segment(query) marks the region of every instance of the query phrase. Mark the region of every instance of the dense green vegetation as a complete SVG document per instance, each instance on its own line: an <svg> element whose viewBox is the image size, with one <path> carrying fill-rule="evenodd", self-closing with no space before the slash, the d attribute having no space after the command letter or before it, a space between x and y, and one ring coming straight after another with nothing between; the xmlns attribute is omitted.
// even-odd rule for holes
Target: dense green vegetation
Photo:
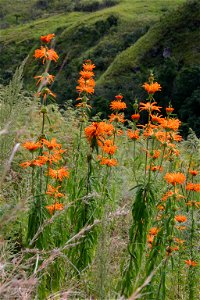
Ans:
<svg viewBox="0 0 200 300"><path fill-rule="evenodd" d="M140 114L133 115L141 120L144 113L149 114L149 122L144 127L132 117L133 121L129 120L129 128L123 125L125 103L120 95L116 96L117 101L109 102L112 109L112 118L101 121L97 115L92 118L88 106L92 97L90 93L91 82L87 84L88 92L80 90L80 107L73 108L69 106L61 111L55 103L49 105L43 93L39 98L22 90L23 64L16 72L9 86L0 86L0 150L1 154L0 175L0 299L52 300L71 299L113 299L170 300L174 299L193 300L199 299L198 283L199 279L199 211L200 205L199 158L200 143L193 131L186 140L182 140L178 130L180 122L173 114L173 108L168 107L163 117L157 117L157 106L153 105L154 97L149 88L159 95L161 86L152 79L146 86L146 101L140 105ZM83 65L83 70L93 69L94 65L89 62ZM83 76L88 79L88 72L82 72ZM42 68L47 68L48 60ZM48 90L45 85L41 91ZM156 118L160 124L155 126ZM89 72L90 76L94 76L93 72Z"/></svg>
<svg viewBox="0 0 200 300"><path fill-rule="evenodd" d="M27 23L33 20L50 16L57 13L77 11L81 11L90 12L112 6L117 4L118 0L95 0L91 1L85 0L30 0L32 1L26 0L16 0L13 7L13 0L0 0L0 7L1 11L0 16L0 27L5 29L13 25L17 25Z"/></svg>
<svg viewBox="0 0 200 300"><path fill-rule="evenodd" d="M15 7L12 0L0 0L0 49L1 53L0 70L0 268L0 299L33 300L90 299L193 300L200 299L198 284L200 276L199 258L200 158L200 102L199 27L200 3L196 0L15 0ZM54 32L43 38L39 36Z"/></svg>
<svg viewBox="0 0 200 300"><path fill-rule="evenodd" d="M53 32L57 35L56 48L60 54L60 59L53 71L58 73L54 86L54 90L60 93L57 100L61 105L68 99L76 97L75 89L78 71L83 60L89 58L93 60L96 66L96 75L97 85L94 105L97 111L107 113L109 100L113 98L116 93L121 92L130 105L133 101L133 93L140 99L144 96L140 88L140 84L148 74L150 69L154 69L157 79L165 89L158 98L166 103L171 101L184 123L183 127L186 131L189 125L199 134L200 117L198 111L200 110L199 101L197 96L200 84L199 71L199 27L200 5L198 1L186 1L182 0L176 1L138 1L132 0L110 1L45 1L21 1L17 0L16 9L20 10L21 15L18 19L19 25L13 27L16 12L9 7L9 1L6 1L7 17L2 17L2 23L6 19L11 27L0 31L2 44L1 49L1 65L0 79L3 84L7 83L12 76L15 69L28 54L30 54L26 70L25 84L27 89L34 89L34 81L32 77L37 68L32 57L33 50L38 46L37 38L42 34ZM24 15L35 20L22 24ZM30 14L32 10L39 13L35 17ZM131 104L128 110L131 114ZM0 4L5 5L4 0Z"/></svg>

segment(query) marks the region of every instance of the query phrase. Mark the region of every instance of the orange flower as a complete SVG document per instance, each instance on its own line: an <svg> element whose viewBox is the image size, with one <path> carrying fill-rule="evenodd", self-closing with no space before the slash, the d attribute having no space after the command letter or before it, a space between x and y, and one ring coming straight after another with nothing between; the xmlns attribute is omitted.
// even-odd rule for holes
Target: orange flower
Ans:
<svg viewBox="0 0 200 300"><path fill-rule="evenodd" d="M104 122L93 122L92 124L85 128L85 133L87 138L89 142L93 142L93 139L99 140L103 140L103 138L107 135L109 136L113 134L114 128L112 124L108 124Z"/></svg>
<svg viewBox="0 0 200 300"><path fill-rule="evenodd" d="M40 49L36 49L34 55L35 58L43 59L42 60L43 65L46 60L52 61L52 60L56 62L57 62L58 58L59 58L58 54L53 50L55 49L49 49L46 47L41 46L41 48Z"/></svg>
<svg viewBox="0 0 200 300"><path fill-rule="evenodd" d="M109 136L113 134L114 128L112 124L108 124L105 122L101 122L99 123L98 123L100 128L102 129L100 129L105 137L105 135Z"/></svg>
<svg viewBox="0 0 200 300"><path fill-rule="evenodd" d="M94 72L90 71L85 71L84 70L80 71L79 75L80 74L82 78L87 79L89 79L94 76Z"/></svg>
<svg viewBox="0 0 200 300"><path fill-rule="evenodd" d="M125 114L117 114L119 113L114 114L112 113L109 117L109 119L110 123L115 122L124 123L125 122L124 115Z"/></svg>
<svg viewBox="0 0 200 300"><path fill-rule="evenodd" d="M58 191L61 186L55 187L54 187L49 184L48 185L48 189L46 193L48 195L52 196L56 198L59 198L64 197L64 194L59 192L60 191Z"/></svg>
<svg viewBox="0 0 200 300"><path fill-rule="evenodd" d="M159 228L155 227L153 227L149 230L149 234L154 236L157 235L158 231L159 233Z"/></svg>
<svg viewBox="0 0 200 300"><path fill-rule="evenodd" d="M57 143L56 140L56 138L52 138L52 139L53 140L49 141L45 139L42 139L42 141L43 145L44 145L50 150L52 150L56 148L60 149L62 146L62 145Z"/></svg>
<svg viewBox="0 0 200 300"><path fill-rule="evenodd" d="M93 94L94 93L94 89L95 83L94 79L91 78L86 80L82 77L78 80L79 85L76 88L76 90L80 93L85 92L89 94Z"/></svg>
<svg viewBox="0 0 200 300"><path fill-rule="evenodd" d="M194 201L190 200L192 201L188 201L186 204L187 206L199 208L200 206L200 202Z"/></svg>
<svg viewBox="0 0 200 300"><path fill-rule="evenodd" d="M186 229L186 226L176 226L177 229L181 231Z"/></svg>
<svg viewBox="0 0 200 300"><path fill-rule="evenodd" d="M177 215L177 217L176 215L174 219L178 222L181 223L183 223L187 221L187 217L183 215Z"/></svg>
<svg viewBox="0 0 200 300"><path fill-rule="evenodd" d="M123 130L119 129L118 131L117 129L117 136L119 136L123 135Z"/></svg>
<svg viewBox="0 0 200 300"><path fill-rule="evenodd" d="M176 247L172 247L172 251L179 251L179 246L174 246Z"/></svg>
<svg viewBox="0 0 200 300"><path fill-rule="evenodd" d="M32 162L33 161L27 161L22 163L19 165L23 168L26 168L30 166L31 167L33 167L34 166Z"/></svg>
<svg viewBox="0 0 200 300"><path fill-rule="evenodd" d="M43 73L45 74L42 74L42 76L35 76L34 79L38 79L37 83L35 84L37 85L41 82L43 82L45 86L46 83L51 84L54 80L55 76L51 75L47 73Z"/></svg>
<svg viewBox="0 0 200 300"><path fill-rule="evenodd" d="M180 152L180 151L175 148L177 146L174 144L168 143L168 147L166 155L163 157L166 159L172 160L174 158L171 156L176 155L174 156L179 156Z"/></svg>
<svg viewBox="0 0 200 300"><path fill-rule="evenodd" d="M179 172L177 173L166 173L165 177L164 177L167 182L173 184L171 185L176 185L177 183L179 184L183 184L185 182L186 178L184 174Z"/></svg>
<svg viewBox="0 0 200 300"><path fill-rule="evenodd" d="M155 136L157 140L163 144L167 141L167 133L163 131L159 130L160 131L155 132Z"/></svg>
<svg viewBox="0 0 200 300"><path fill-rule="evenodd" d="M61 155L65 152L65 151L61 149L53 149L53 152L52 150L51 154L47 152L43 152L44 155L43 156L39 156L39 160L42 162L44 162L43 164L47 163L52 164L53 162L56 163L63 158L62 157Z"/></svg>
<svg viewBox="0 0 200 300"><path fill-rule="evenodd" d="M55 34L49 34L45 36L41 36L40 39L40 40L46 44L48 44L55 36Z"/></svg>
<svg viewBox="0 0 200 300"><path fill-rule="evenodd" d="M189 260L185 260L185 262L188 266L193 267L197 266L199 264L195 261Z"/></svg>
<svg viewBox="0 0 200 300"><path fill-rule="evenodd" d="M67 178L69 177L69 173L67 169L64 167L61 168L57 170L54 170L50 168L49 167L49 171L48 175L52 178L57 179L59 179L60 182L61 180L62 182L63 178Z"/></svg>
<svg viewBox="0 0 200 300"><path fill-rule="evenodd" d="M100 127L98 122L93 122L93 123L89 125L89 126L85 128L85 133L88 140L90 141L94 138L96 138L96 139L100 137L98 136L102 136L104 133L104 132L101 127Z"/></svg>
<svg viewBox="0 0 200 300"><path fill-rule="evenodd" d="M182 136L178 134L175 133L175 132L172 132L168 133L167 137L169 141L173 141L171 142L176 141L178 142L182 140Z"/></svg>
<svg viewBox="0 0 200 300"><path fill-rule="evenodd" d="M177 131L181 124L181 121L178 119L172 119L174 118L169 119L161 118L159 122L162 127L168 130L170 130Z"/></svg>
<svg viewBox="0 0 200 300"><path fill-rule="evenodd" d="M40 93L39 91L37 94L38 97L43 97L43 98L46 102L46 99L48 95L53 97L56 98L56 94L55 94L48 88L46 87L42 89Z"/></svg>
<svg viewBox="0 0 200 300"><path fill-rule="evenodd" d="M117 148L118 147L112 144L114 143L110 140L105 140L101 146L102 150L106 153L112 155L114 154Z"/></svg>
<svg viewBox="0 0 200 300"><path fill-rule="evenodd" d="M178 251L179 249L179 248L177 245L176 247L168 246L166 249L166 254L167 256L171 255L173 251Z"/></svg>
<svg viewBox="0 0 200 300"><path fill-rule="evenodd" d="M188 183L186 186L186 190L198 192L200 192L200 183Z"/></svg>
<svg viewBox="0 0 200 300"><path fill-rule="evenodd" d="M79 107L87 109L88 111L93 107L91 106L85 102L81 102L81 103L76 104L76 107Z"/></svg>
<svg viewBox="0 0 200 300"><path fill-rule="evenodd" d="M193 176L197 176L199 172L196 170L189 170L189 173Z"/></svg>
<svg viewBox="0 0 200 300"><path fill-rule="evenodd" d="M41 48L40 49L36 49L34 55L35 58L41 58L42 59L43 57L43 62L42 60L43 64L47 58L47 52L46 54L47 51L45 47L41 46Z"/></svg>
<svg viewBox="0 0 200 300"><path fill-rule="evenodd" d="M172 107L166 107L165 109L167 114L169 114L173 112L174 110L174 108Z"/></svg>
<svg viewBox="0 0 200 300"><path fill-rule="evenodd" d="M110 167L115 166L118 164L117 160L116 159L102 158L100 162L101 165L106 165Z"/></svg>
<svg viewBox="0 0 200 300"><path fill-rule="evenodd" d="M167 191L163 196L161 199L163 201L165 201L170 197L174 195L174 192L172 191Z"/></svg>
<svg viewBox="0 0 200 300"><path fill-rule="evenodd" d="M165 205L157 205L157 209L162 211L165 210Z"/></svg>
<svg viewBox="0 0 200 300"><path fill-rule="evenodd" d="M152 157L151 158L155 159L159 158L160 154L160 150L153 150L150 154L148 151L148 157Z"/></svg>
<svg viewBox="0 0 200 300"><path fill-rule="evenodd" d="M40 142L36 142L36 143L34 142L28 141L23 144L22 145L24 148L32 152L38 149L39 148L43 147L42 146Z"/></svg>
<svg viewBox="0 0 200 300"><path fill-rule="evenodd" d="M123 110L127 108L126 103L121 101L117 101L115 100L111 102L110 107L112 110L117 110L115 111L122 110Z"/></svg>
<svg viewBox="0 0 200 300"><path fill-rule="evenodd" d="M175 237L174 239L176 243L181 244L181 245L185 243L185 240L180 239Z"/></svg>
<svg viewBox="0 0 200 300"><path fill-rule="evenodd" d="M156 172L157 171L162 172L163 171L163 167L161 166L151 166L151 171Z"/></svg>
<svg viewBox="0 0 200 300"><path fill-rule="evenodd" d="M146 103L140 102L140 111L146 110L150 112L151 113L153 111L159 111L160 113L160 108L161 108L163 107L157 106L156 107L157 102L151 102L153 103L148 102Z"/></svg>
<svg viewBox="0 0 200 300"><path fill-rule="evenodd" d="M115 97L117 101L121 101L123 98L124 97L120 94L118 95L115 96Z"/></svg>
<svg viewBox="0 0 200 300"><path fill-rule="evenodd" d="M161 90L161 88L160 84L159 84L156 82L149 84L148 83L144 83L143 86L146 91L150 94L154 94L156 92Z"/></svg>
<svg viewBox="0 0 200 300"><path fill-rule="evenodd" d="M163 116L157 114L155 115L151 115L151 121L155 123L159 123L161 121L162 117Z"/></svg>
<svg viewBox="0 0 200 300"><path fill-rule="evenodd" d="M154 135L155 134L154 129L155 128L151 125L152 126L148 125L145 129L143 133L143 136L147 138Z"/></svg>
<svg viewBox="0 0 200 300"><path fill-rule="evenodd" d="M49 162L49 158L46 156L40 156L34 161L36 162L34 162L36 166L42 166Z"/></svg>
<svg viewBox="0 0 200 300"><path fill-rule="evenodd" d="M83 65L83 70L80 71L80 75L81 75L80 79L78 81L79 85L76 88L76 89L79 93L83 93L93 94L94 92L95 82L93 78L91 77L94 77L94 74L92 70L96 67L94 66L96 65L92 64L91 60L86 60L84 64Z"/></svg>
<svg viewBox="0 0 200 300"><path fill-rule="evenodd" d="M152 244L154 239L154 235L147 235L147 242L151 245Z"/></svg>
<svg viewBox="0 0 200 300"><path fill-rule="evenodd" d="M64 209L64 205L61 203L55 202L57 203L47 206L46 207L50 214L52 214L56 211L58 211L56 210L60 211Z"/></svg>
<svg viewBox="0 0 200 300"><path fill-rule="evenodd" d="M136 113L132 115L131 114L131 119L135 121L138 121L140 117L140 114Z"/></svg>
<svg viewBox="0 0 200 300"><path fill-rule="evenodd" d="M96 67L94 64L93 65L91 60L86 60L84 64L83 63L83 67L84 71L88 71L90 72Z"/></svg>
<svg viewBox="0 0 200 300"><path fill-rule="evenodd" d="M135 140L139 139L139 130L137 130L133 131L129 129L127 132L128 137L133 140Z"/></svg>
<svg viewBox="0 0 200 300"><path fill-rule="evenodd" d="M38 166L39 167L40 167L46 163L48 161L44 160L41 160L40 157L40 155L38 159L36 159L29 161L24 162L19 165L23 168L32 167Z"/></svg>

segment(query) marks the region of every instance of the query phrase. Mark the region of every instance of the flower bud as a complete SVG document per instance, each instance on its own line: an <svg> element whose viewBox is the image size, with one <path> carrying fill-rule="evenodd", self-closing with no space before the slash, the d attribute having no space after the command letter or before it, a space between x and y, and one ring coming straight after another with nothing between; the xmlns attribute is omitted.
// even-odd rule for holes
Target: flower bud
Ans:
<svg viewBox="0 0 200 300"><path fill-rule="evenodd" d="M41 113L46 114L47 112L46 106L45 108L44 106L41 110Z"/></svg>

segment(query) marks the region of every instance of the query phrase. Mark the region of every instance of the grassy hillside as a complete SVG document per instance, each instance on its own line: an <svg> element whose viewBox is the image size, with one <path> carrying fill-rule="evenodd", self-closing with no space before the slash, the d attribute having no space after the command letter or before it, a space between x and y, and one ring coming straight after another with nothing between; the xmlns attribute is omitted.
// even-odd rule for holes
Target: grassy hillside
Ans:
<svg viewBox="0 0 200 300"><path fill-rule="evenodd" d="M148 74L149 70L154 70L157 79L167 91L161 93L158 99L166 104L171 101L184 123L185 128L191 126L200 134L199 128L200 122L200 103L195 95L199 92L200 85L199 66L200 54L199 50L200 44L199 24L200 16L200 3L196 1L191 1L179 8L171 14L163 17L132 45L117 55L114 60L98 80L97 85L102 92L105 91L107 95L113 93L108 91L112 85L112 90L120 88L121 92L125 91L127 100L132 101L132 96L131 89L134 87L136 93L139 98L144 96L140 91L140 84L145 79L144 74Z"/></svg>
<svg viewBox="0 0 200 300"><path fill-rule="evenodd" d="M196 112L197 99L196 95L199 87L198 63L199 59L199 17L200 5L197 1L173 0L163 1L159 0L149 1L124 0L118 1L113 1L111 6L105 5L106 1L92 1L100 3L95 7L84 9L88 5L89 1L72 1L61 1L59 6L57 1L52 0L50 5L44 11L44 17L36 20L1 30L0 37L2 43L1 50L2 59L0 77L1 83L8 83L17 65L29 54L25 80L26 88L34 90L33 74L40 73L32 57L33 51L38 45L39 35L53 32L57 35L56 48L61 55L58 63L51 71L58 74L53 88L58 94L58 102L62 103L67 99L76 97L75 89L77 77L82 61L87 58L91 58L96 65L96 73L97 87L94 102L97 111L102 109L105 113L108 109L108 103L103 98L110 100L119 92L123 93L128 103L133 101L132 87L137 97L142 97L140 86L152 67L155 71L156 77L164 87L168 84L168 89L159 97L166 103L171 99L177 110L186 124L190 115ZM196 131L199 126L199 116L197 115L188 122ZM28 2L35 6L35 1ZM191 84L187 84L192 76ZM75 7L75 2L79 6ZM104 2L104 6L99 5Z"/></svg>
<svg viewBox="0 0 200 300"><path fill-rule="evenodd" d="M96 57L94 59L97 65L97 69L101 75L102 71L106 71L116 55L130 46L140 37L157 21L162 14L167 12L171 8L177 7L177 5L185 2L184 0L172 1L173 0L163 1L152 1L147 3L147 1L121 0L117 5L91 13L85 12L64 12L59 14L55 14L47 18L43 18L24 24L5 29L0 31L0 39L2 43L1 54L3 58L2 69L1 75L4 80L9 79L17 66L27 54L37 46L38 37L42 34L53 32L57 33L57 45L63 46L59 49L63 56L70 52L70 56L68 62L75 59L77 54L83 58L88 57L88 55L97 56L101 56L101 62L96 61ZM36 1L31 1L32 5ZM18 9L22 8L19 5ZM12 64L10 59L12 57ZM60 58L60 64L62 63Z"/></svg>
<svg viewBox="0 0 200 300"><path fill-rule="evenodd" d="M81 11L88 11L88 12L97 10L105 7L109 7L115 5L119 0L95 0L91 1L85 0L16 0L14 6L12 0L0 0L0 28L8 28L13 25L17 25L31 22L31 21L64 12Z"/></svg>

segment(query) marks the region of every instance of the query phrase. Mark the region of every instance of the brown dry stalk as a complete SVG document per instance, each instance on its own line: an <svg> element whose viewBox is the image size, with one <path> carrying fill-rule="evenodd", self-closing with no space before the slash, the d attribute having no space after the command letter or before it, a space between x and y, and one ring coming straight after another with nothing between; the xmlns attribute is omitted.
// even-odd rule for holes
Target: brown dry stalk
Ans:
<svg viewBox="0 0 200 300"><path fill-rule="evenodd" d="M7 173L9 170L12 162L16 153L17 152L20 145L20 143L16 143L15 146L14 146L11 154L10 157L5 166L5 168L2 175L0 182L0 189L1 187L1 186L3 183Z"/></svg>

